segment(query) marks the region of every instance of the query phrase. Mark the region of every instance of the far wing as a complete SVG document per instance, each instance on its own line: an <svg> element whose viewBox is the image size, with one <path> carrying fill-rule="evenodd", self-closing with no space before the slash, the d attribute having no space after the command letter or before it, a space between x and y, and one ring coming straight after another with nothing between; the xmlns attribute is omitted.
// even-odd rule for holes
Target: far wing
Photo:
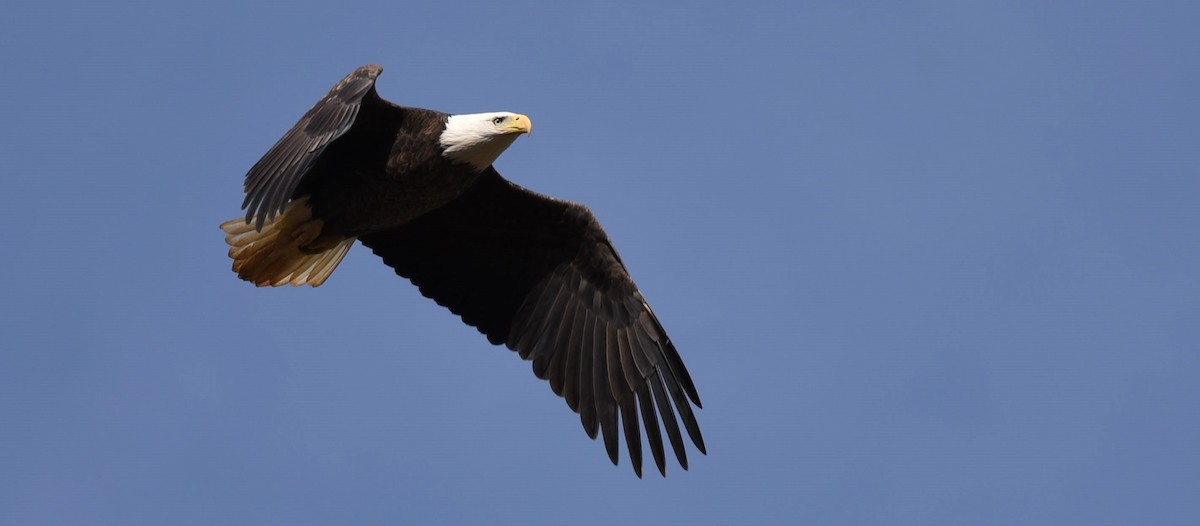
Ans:
<svg viewBox="0 0 1200 526"><path fill-rule="evenodd" d="M377 65L364 65L346 76L309 110L248 172L244 181L245 199L241 207L246 210L246 222L256 221L256 228L261 229L264 223L283 211L294 191L328 145L348 131L353 124L365 95L374 92L375 80L383 69Z"/></svg>
<svg viewBox="0 0 1200 526"><path fill-rule="evenodd" d="M586 207L537 194L508 182L490 167L473 187L455 201L404 226L359 238L401 276L408 278L425 294L480 330L494 344L504 344L532 363L535 376L549 380L551 387L578 414L587 434L595 439L599 427L612 463L618 463L618 413L621 421L634 470L641 477L640 414L657 467L665 476L665 460L656 410L682 468L687 469L686 453L672 402L689 436L702 454L706 449L690 404L700 407L699 396L677 351L626 270L598 222Z"/></svg>

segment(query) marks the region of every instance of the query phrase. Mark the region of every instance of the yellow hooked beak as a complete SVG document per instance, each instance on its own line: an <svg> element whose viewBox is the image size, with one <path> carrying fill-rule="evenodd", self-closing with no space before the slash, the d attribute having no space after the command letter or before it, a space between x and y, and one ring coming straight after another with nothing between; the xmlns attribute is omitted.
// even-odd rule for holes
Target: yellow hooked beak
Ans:
<svg viewBox="0 0 1200 526"><path fill-rule="evenodd" d="M526 115L520 114L515 114L510 118L506 129L506 133L523 133L530 134L532 128L530 119Z"/></svg>

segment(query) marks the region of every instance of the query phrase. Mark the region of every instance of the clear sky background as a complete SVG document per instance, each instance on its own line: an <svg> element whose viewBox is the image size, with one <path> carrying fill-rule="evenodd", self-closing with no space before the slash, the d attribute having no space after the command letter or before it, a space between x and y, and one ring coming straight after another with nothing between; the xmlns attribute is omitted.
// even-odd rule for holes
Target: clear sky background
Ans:
<svg viewBox="0 0 1200 526"><path fill-rule="evenodd" d="M0 217L5 229L0 284L0 522L4 524L771 524L1200 524L1200 2L436 2L17 2L0 16ZM391 101L453 112L516 111L530 115L536 129L499 158L498 170L525 187L586 203L598 215L692 371L705 406L698 416L711 453L638 481L625 458L614 468L562 401L511 352L493 347L359 246L321 289L256 289L232 275L218 223L239 214L242 175L319 96L350 70L369 61L385 65L378 91Z"/></svg>

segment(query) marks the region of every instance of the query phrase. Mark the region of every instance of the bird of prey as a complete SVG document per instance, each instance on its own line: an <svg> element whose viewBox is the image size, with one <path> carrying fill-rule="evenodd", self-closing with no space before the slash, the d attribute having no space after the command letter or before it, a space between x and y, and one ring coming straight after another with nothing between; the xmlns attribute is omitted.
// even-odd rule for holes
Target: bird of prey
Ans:
<svg viewBox="0 0 1200 526"><path fill-rule="evenodd" d="M611 462L618 464L619 420L635 474L643 475L639 417L659 472L666 473L660 422L682 468L688 467L679 421L699 452L707 451L691 405L701 406L697 391L677 351L593 214L584 206L534 193L504 179L492 165L502 152L532 127L528 116L506 112L454 114L393 104L379 97L374 84L383 68L367 64L348 74L323 97L245 174L243 216L221 224L237 276L258 286L321 286L357 239L430 298L482 332L492 344L502 344L532 363L533 371L578 414L586 432L593 440L599 431Z"/></svg>

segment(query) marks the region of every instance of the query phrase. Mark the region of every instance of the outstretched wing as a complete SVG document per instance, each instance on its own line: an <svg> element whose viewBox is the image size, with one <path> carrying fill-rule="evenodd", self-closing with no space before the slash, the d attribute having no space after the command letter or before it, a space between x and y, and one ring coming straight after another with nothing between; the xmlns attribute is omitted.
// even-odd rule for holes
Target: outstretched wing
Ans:
<svg viewBox="0 0 1200 526"><path fill-rule="evenodd" d="M320 157L326 146L347 132L354 123L364 96L370 93L374 96L374 82L383 69L377 65L366 65L356 69L344 78L310 109L248 172L244 181L245 198L242 207L246 212L246 222L256 221L256 228L261 229L264 223L283 211L300 182Z"/></svg>
<svg viewBox="0 0 1200 526"><path fill-rule="evenodd" d="M504 344L532 363L535 376L549 380L551 387L579 415L587 435L595 439L599 428L612 463L618 463L618 413L623 427L631 462L640 478L642 464L639 414L658 468L665 476L665 459L656 410L681 467L687 468L686 453L672 402L692 442L702 454L706 449L690 404L701 405L696 389L676 350L630 276L595 217L583 206L535 194L504 179L490 167L473 187L455 201L401 227L361 237L360 241L429 297L484 333L493 344Z"/></svg>

